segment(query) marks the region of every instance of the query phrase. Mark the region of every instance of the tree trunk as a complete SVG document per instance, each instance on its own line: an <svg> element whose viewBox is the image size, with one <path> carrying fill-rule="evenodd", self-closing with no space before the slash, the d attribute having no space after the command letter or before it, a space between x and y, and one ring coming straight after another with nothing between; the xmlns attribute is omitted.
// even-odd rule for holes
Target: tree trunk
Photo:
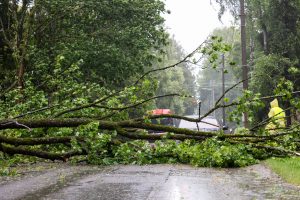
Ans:
<svg viewBox="0 0 300 200"><path fill-rule="evenodd" d="M17 85L19 89L24 89L25 84L24 83L25 66L25 61L22 57L21 59L18 70L17 75Z"/></svg>
<svg viewBox="0 0 300 200"><path fill-rule="evenodd" d="M267 29L265 24L262 25L263 40L263 45L264 53L267 55L269 51L268 50L268 34Z"/></svg>

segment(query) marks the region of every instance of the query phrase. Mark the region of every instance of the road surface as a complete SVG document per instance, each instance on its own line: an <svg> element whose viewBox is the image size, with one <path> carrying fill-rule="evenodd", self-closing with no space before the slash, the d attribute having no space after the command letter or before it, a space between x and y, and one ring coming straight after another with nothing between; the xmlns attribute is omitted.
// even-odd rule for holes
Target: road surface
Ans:
<svg viewBox="0 0 300 200"><path fill-rule="evenodd" d="M77 166L65 163L44 163L20 170L22 175L14 177L0 177L0 200L13 199L45 199L87 200L91 199L110 200L215 200L224 200L228 199L232 200L275 199L288 199L286 200L300 199L300 188L283 182L280 178L263 165L256 165L239 169L223 169L201 168L192 167L187 165L151 165L143 166L127 165L129 166L119 165L102 167L81 165Z"/></svg>

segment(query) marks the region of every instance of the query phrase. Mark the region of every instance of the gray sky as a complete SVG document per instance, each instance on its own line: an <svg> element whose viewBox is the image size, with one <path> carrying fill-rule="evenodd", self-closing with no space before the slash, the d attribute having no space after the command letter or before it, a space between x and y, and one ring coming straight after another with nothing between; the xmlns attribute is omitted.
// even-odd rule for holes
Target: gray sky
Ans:
<svg viewBox="0 0 300 200"><path fill-rule="evenodd" d="M227 14L222 18L223 24L218 20L218 11L219 7L215 4L211 5L209 0L165 0L166 9L171 11L171 14L165 15L166 22L165 22L168 32L175 37L176 41L180 44L187 53L189 53L196 49L207 37L215 28L225 26L225 25L229 26L232 20L231 15Z"/></svg>

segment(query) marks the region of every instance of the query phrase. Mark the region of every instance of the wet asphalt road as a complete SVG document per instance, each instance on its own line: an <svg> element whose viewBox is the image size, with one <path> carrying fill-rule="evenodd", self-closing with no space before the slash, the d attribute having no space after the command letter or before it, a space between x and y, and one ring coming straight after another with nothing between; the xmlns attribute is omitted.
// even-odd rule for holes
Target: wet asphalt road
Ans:
<svg viewBox="0 0 300 200"><path fill-rule="evenodd" d="M30 170L24 170L23 175L17 177L0 179L0 200L13 199L49 199L87 200L91 199L112 200L220 200L224 200L228 199L232 200L275 199L300 199L300 188L285 183L268 169L262 165L255 165L250 167L239 169L223 169L197 168L185 165L171 165L127 166L119 165L106 167L86 166L74 166L67 164L57 164L50 167L40 166L34 167Z"/></svg>

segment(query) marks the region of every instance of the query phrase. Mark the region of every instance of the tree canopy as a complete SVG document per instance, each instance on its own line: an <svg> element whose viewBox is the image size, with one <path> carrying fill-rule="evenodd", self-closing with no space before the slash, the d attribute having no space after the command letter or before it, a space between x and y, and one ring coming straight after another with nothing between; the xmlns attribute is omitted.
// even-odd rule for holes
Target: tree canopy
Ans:
<svg viewBox="0 0 300 200"><path fill-rule="evenodd" d="M91 0L85 1L70 1L66 0L44 1L12 1L6 0L1 4L2 14L1 20L2 24L1 40L4 44L6 50L3 54L3 58L12 57L13 61L1 68L18 69L20 72L19 76L23 76L24 70L34 74L34 77L46 78L42 72L47 70L49 75L53 75L53 63L60 57L65 58L62 67L66 69L74 63L80 62L80 67L84 81L89 81L98 82L106 86L114 84L122 86L127 78L131 76L135 76L151 66L151 62L155 59L154 52L159 51L166 42L167 35L163 27L164 20L160 15L165 12L163 3L157 0L145 1L95 1Z"/></svg>

